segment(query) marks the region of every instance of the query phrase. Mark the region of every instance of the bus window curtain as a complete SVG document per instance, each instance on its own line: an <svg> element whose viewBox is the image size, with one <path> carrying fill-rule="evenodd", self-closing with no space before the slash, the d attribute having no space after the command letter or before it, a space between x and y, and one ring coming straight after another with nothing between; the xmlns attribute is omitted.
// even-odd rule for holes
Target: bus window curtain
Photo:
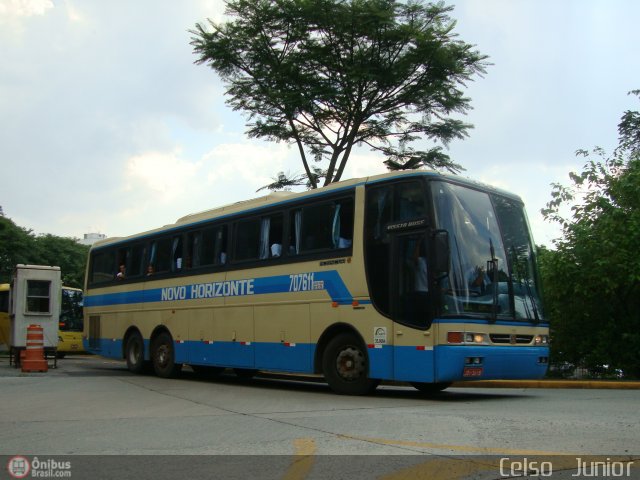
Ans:
<svg viewBox="0 0 640 480"><path fill-rule="evenodd" d="M270 221L270 217L262 218L261 225L260 243L259 258L261 259L265 259L269 258L270 248L269 241Z"/></svg>
<svg viewBox="0 0 640 480"><path fill-rule="evenodd" d="M226 235L225 227L219 227L216 232L215 235L214 263L214 264L218 265L222 265L226 263L226 252L223 251L225 235Z"/></svg>
<svg viewBox="0 0 640 480"><path fill-rule="evenodd" d="M193 246L192 244L193 252L193 258L192 260L194 268L200 266L201 261L200 257L201 255L200 248L201 250L202 233L198 232L193 236Z"/></svg>
<svg viewBox="0 0 640 480"><path fill-rule="evenodd" d="M339 204L335 206L335 208L332 229L332 241L334 249L338 248L340 239L340 213L341 205Z"/></svg>
<svg viewBox="0 0 640 480"><path fill-rule="evenodd" d="M151 248L151 250L149 260L149 266L155 267L156 255L157 246L157 242L153 242Z"/></svg>
<svg viewBox="0 0 640 480"><path fill-rule="evenodd" d="M176 237L173 239L172 252L172 265L174 271L181 270L182 266L182 253L177 251L181 241L180 237ZM175 254L179 253L178 256Z"/></svg>
<svg viewBox="0 0 640 480"><path fill-rule="evenodd" d="M302 212L303 211L299 210L295 212L294 220L295 224L295 254L300 254L301 234L302 216Z"/></svg>

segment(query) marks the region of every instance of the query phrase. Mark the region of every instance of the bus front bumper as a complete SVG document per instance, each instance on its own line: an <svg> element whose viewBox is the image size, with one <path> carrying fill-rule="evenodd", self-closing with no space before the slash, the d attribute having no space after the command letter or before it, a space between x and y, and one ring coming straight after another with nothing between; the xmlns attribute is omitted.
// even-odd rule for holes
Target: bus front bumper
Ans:
<svg viewBox="0 0 640 480"><path fill-rule="evenodd" d="M448 382L466 380L510 379L539 379L545 376L548 367L549 347L495 346L446 346L435 347L435 370L436 382Z"/></svg>

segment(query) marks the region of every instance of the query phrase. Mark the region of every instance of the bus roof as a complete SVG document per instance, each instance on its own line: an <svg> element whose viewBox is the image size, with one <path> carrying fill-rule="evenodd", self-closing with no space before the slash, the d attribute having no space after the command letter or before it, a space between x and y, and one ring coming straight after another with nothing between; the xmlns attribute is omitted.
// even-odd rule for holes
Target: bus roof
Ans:
<svg viewBox="0 0 640 480"><path fill-rule="evenodd" d="M499 194L513 199L522 202L520 197L507 191L460 176L438 172L433 170L408 170L381 174L373 176L350 179L333 183L328 186L302 192L273 192L260 197L236 202L180 217L175 223L125 237L112 237L101 240L93 244L92 249L98 248L127 240L140 239L161 232L166 232L217 218L223 218L230 215L260 209L295 200L322 195L327 195L345 189L349 189L359 185L369 184L386 181L395 178L425 176L444 179L474 188Z"/></svg>

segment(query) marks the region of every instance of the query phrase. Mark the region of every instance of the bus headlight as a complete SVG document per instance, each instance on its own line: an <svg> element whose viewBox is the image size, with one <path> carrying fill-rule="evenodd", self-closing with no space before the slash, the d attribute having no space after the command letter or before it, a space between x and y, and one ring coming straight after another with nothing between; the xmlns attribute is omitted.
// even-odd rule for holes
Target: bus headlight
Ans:
<svg viewBox="0 0 640 480"><path fill-rule="evenodd" d="M488 344L487 337L487 335L482 333L471 333L467 332L466 334L465 332L465 344L472 344L479 345Z"/></svg>
<svg viewBox="0 0 640 480"><path fill-rule="evenodd" d="M447 332L447 342L450 344L480 345L485 345L489 344L487 334L482 333L466 332Z"/></svg>
<svg viewBox="0 0 640 480"><path fill-rule="evenodd" d="M534 339L534 344L537 345L548 345L549 343L549 337L546 335L536 335Z"/></svg>

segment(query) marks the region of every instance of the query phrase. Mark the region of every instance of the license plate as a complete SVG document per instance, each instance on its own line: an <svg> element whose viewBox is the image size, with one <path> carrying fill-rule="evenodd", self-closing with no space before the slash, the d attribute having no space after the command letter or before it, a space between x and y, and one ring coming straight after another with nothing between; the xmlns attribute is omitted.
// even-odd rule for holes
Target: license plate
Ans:
<svg viewBox="0 0 640 480"><path fill-rule="evenodd" d="M482 376L483 371L483 367L464 367L463 376L464 377L478 377Z"/></svg>

